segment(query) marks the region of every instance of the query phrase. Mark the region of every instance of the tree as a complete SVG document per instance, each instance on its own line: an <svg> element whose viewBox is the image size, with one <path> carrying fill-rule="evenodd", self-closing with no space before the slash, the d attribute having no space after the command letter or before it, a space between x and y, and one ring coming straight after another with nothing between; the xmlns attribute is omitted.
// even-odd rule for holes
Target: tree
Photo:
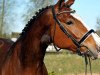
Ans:
<svg viewBox="0 0 100 75"><path fill-rule="evenodd" d="M23 27L24 29L24 25L28 22L27 21L32 18L33 15L35 15L35 12L42 8L50 5L53 4L53 0L0 0L0 33L7 34L7 35L12 33L14 31L19 32Z"/></svg>
<svg viewBox="0 0 100 75"><path fill-rule="evenodd" d="M97 21L97 32L99 36L100 34L100 18L98 16Z"/></svg>
<svg viewBox="0 0 100 75"><path fill-rule="evenodd" d="M35 14L39 9L44 8L47 6L54 4L54 0L30 0L30 3L26 5L28 6L27 10L27 14L22 15L25 17L25 21L27 24L27 21L31 19L34 14L35 16Z"/></svg>
<svg viewBox="0 0 100 75"><path fill-rule="evenodd" d="M97 18L97 24L100 25L100 18Z"/></svg>
<svg viewBox="0 0 100 75"><path fill-rule="evenodd" d="M42 7L48 6L52 4L53 2L53 0L30 0L33 1L35 8L40 9Z"/></svg>
<svg viewBox="0 0 100 75"><path fill-rule="evenodd" d="M13 21L14 19L13 19L13 15L12 14L14 14L11 11L14 5L14 1L13 0L2 0L2 1L0 1L0 8L2 9L0 10L0 33L2 38L3 37L3 34L8 35L8 34L11 30L10 30L12 27L11 27L11 23L13 24L14 21ZM12 21L12 22L11 22Z"/></svg>
<svg viewBox="0 0 100 75"><path fill-rule="evenodd" d="M5 7L5 0L2 1L2 8L1 13L1 17L0 21L1 19L0 24L1 22L0 29L0 35L2 36L3 27L4 23L4 19Z"/></svg>

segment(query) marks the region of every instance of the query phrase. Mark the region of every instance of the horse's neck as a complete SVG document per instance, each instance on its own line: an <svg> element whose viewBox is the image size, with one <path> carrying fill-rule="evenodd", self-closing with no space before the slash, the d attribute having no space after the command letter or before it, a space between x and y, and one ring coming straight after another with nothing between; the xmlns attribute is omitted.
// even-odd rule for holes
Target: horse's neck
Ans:
<svg viewBox="0 0 100 75"><path fill-rule="evenodd" d="M22 42L20 54L20 60L23 66L31 66L37 63L39 66L39 63L42 63L44 58L45 52L47 45L43 42L42 41L43 37L44 39L45 32L46 32L48 28L47 27L49 26L46 26L42 23L37 21L35 24L37 25L31 25L34 27L31 27L30 32L29 31L27 35L26 33L26 36L23 40L22 38Z"/></svg>
<svg viewBox="0 0 100 75"><path fill-rule="evenodd" d="M10 61L8 61L8 65L11 66L12 66L13 63L13 67L14 65L18 67L19 66L24 69L28 69L29 68L35 70L33 71L38 70L39 70L39 71L43 69L44 67L43 59L44 59L45 52L47 45L45 42L44 44L45 34L48 28L43 25L41 25L41 26L37 24L36 26L38 26L34 28L29 31L32 31L25 35L27 36L25 37L24 38L19 40L14 49L14 51L11 57L10 56ZM42 28L37 28L40 27ZM41 22L40 24L42 24ZM9 65L10 63L11 65Z"/></svg>

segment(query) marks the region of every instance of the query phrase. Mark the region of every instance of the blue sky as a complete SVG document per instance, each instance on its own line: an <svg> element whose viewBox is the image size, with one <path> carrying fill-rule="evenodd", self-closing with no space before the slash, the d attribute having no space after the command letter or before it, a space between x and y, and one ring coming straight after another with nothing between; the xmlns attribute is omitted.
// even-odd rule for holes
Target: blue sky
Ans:
<svg viewBox="0 0 100 75"><path fill-rule="evenodd" d="M97 25L96 22L97 17L100 17L100 0L75 0L75 2L73 6L71 7L76 10L76 11L81 17L86 24L91 28L96 29L97 26L95 25Z"/></svg>
<svg viewBox="0 0 100 75"><path fill-rule="evenodd" d="M100 0L75 0L75 2L72 6L72 9L76 10L76 13L80 15L80 16L86 24L87 26L88 24L88 27L95 29L96 29L97 26L95 25L97 25L96 22L97 17L100 17ZM17 20L15 25L12 26L17 26L19 27L14 28L16 27L14 27L12 31L17 32L21 32L24 27L25 23L24 24L21 17L25 11L27 7L28 6L24 6L28 4L31 5L27 2L30 0L16 0L16 4L17 4L16 8L13 8L17 11L15 11L18 16L16 16ZM55 4L58 0L54 0Z"/></svg>

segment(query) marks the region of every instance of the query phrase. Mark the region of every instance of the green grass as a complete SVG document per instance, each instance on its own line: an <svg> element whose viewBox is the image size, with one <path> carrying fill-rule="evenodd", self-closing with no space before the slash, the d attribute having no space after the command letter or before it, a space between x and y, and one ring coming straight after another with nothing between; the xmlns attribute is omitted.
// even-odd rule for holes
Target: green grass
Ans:
<svg viewBox="0 0 100 75"><path fill-rule="evenodd" d="M49 75L65 75L74 74L75 75L83 73L82 74L84 75L85 65L84 58L74 54L68 54L65 52L61 52L63 53L46 53L45 60L45 62ZM92 69L93 73L100 74L100 60L99 59L95 61L93 59L92 63Z"/></svg>

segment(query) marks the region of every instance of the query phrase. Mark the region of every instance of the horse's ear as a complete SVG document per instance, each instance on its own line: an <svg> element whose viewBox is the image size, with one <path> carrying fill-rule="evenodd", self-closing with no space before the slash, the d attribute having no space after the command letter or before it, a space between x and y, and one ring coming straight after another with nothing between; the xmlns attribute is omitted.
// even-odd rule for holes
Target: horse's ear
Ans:
<svg viewBox="0 0 100 75"><path fill-rule="evenodd" d="M59 0L56 5L57 5L59 9L60 11L60 9L63 5L65 1L66 0Z"/></svg>
<svg viewBox="0 0 100 75"><path fill-rule="evenodd" d="M65 4L68 8L73 4L75 0L68 0Z"/></svg>

